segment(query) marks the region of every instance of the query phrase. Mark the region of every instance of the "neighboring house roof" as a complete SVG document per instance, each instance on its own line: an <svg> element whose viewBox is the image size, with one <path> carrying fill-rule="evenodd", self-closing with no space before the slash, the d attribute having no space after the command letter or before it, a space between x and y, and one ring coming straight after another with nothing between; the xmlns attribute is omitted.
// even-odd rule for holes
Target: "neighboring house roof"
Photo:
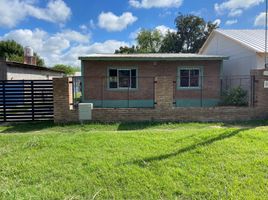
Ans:
<svg viewBox="0 0 268 200"><path fill-rule="evenodd" d="M217 56L211 55L188 54L176 53L178 54L170 53L166 53L162 54L158 53L154 54L149 53L151 54L92 54L87 56L79 57L80 60L105 60L109 61L113 60L124 61L166 61L187 60L221 60L228 59L228 57L221 56L215 55Z"/></svg>
<svg viewBox="0 0 268 200"><path fill-rule="evenodd" d="M63 71L52 69L47 67L43 67L35 65L31 65L17 62L9 61L0 61L2 62L6 62L6 66L7 65L11 67L27 68L28 69L38 70L49 71L57 73L64 73Z"/></svg>
<svg viewBox="0 0 268 200"><path fill-rule="evenodd" d="M200 50L199 53L203 53L204 50L216 34L220 34L226 37L227 38L232 40L247 48L248 48L256 52L257 53L265 53L265 30L259 30L261 29L255 30L228 30L218 29L214 31L213 31L205 43Z"/></svg>

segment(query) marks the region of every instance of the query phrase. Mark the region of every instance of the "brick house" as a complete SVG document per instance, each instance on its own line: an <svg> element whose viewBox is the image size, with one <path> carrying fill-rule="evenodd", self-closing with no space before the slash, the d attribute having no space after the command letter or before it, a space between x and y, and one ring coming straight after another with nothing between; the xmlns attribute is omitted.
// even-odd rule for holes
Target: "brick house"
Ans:
<svg viewBox="0 0 268 200"><path fill-rule="evenodd" d="M206 55L188 54L140 54L126 55L104 54L95 54L84 57L80 57L82 64L83 87L82 92L83 102L93 103L94 107L121 108L129 107L136 108L154 107L155 102L154 97L154 91L155 77L166 76L172 77L173 81L174 95L174 104L178 107L208 107L217 105L220 98L221 70L222 62L227 57Z"/></svg>

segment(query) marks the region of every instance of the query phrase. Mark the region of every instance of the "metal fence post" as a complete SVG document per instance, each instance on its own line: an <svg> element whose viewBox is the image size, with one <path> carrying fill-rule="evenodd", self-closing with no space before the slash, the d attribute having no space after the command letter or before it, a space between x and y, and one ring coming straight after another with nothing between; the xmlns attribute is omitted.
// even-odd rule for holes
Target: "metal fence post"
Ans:
<svg viewBox="0 0 268 200"><path fill-rule="evenodd" d="M155 108L156 103L157 105L156 98L156 93L155 89L156 91L156 86L155 86L157 82L156 79L156 77L153 77L153 102L154 100L153 104L153 108Z"/></svg>
<svg viewBox="0 0 268 200"><path fill-rule="evenodd" d="M106 77L100 77L101 79L101 84L102 82L101 86L102 90L101 95L101 107L104 108L104 82L106 79Z"/></svg>
<svg viewBox="0 0 268 200"><path fill-rule="evenodd" d="M176 80L173 81L173 107L176 107L176 96L177 82L177 78L176 76Z"/></svg>
<svg viewBox="0 0 268 200"><path fill-rule="evenodd" d="M200 106L203 107L203 76L201 76L200 87Z"/></svg>
<svg viewBox="0 0 268 200"><path fill-rule="evenodd" d="M130 106L130 101L129 103L130 99L130 90L131 82L130 84L131 79L129 77L129 81L127 82L129 82L128 87L128 103L127 107L129 108Z"/></svg>

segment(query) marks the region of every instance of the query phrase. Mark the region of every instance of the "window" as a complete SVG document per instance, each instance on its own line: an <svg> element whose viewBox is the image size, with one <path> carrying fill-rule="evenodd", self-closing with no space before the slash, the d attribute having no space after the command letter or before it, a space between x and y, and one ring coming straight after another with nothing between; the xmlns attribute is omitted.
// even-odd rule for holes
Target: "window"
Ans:
<svg viewBox="0 0 268 200"><path fill-rule="evenodd" d="M181 88L196 88L200 87L200 69L195 69L191 68L187 69L187 68L185 69L180 69L179 72L179 81L178 81L180 89Z"/></svg>
<svg viewBox="0 0 268 200"><path fill-rule="evenodd" d="M127 88L136 89L137 87L137 70L135 69L109 69L109 88L112 89L129 89Z"/></svg>

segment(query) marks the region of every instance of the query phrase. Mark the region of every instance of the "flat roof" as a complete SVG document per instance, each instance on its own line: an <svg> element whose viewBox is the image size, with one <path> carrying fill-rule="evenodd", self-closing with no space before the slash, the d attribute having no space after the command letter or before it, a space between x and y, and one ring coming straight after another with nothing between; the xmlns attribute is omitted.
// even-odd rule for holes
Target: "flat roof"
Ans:
<svg viewBox="0 0 268 200"><path fill-rule="evenodd" d="M17 62L9 61L2 61L0 62L4 62L9 66L13 67L26 68L36 70L41 70L54 72L59 73L64 73L63 71L52 69L47 67L43 67L35 65L26 64Z"/></svg>
<svg viewBox="0 0 268 200"><path fill-rule="evenodd" d="M82 56L78 59L83 61L90 60L111 61L169 61L190 60L226 60L229 58L225 56L213 55L204 55L196 54L176 53L163 53L165 54L160 53L156 53L152 54L151 53L147 54L91 54L86 56Z"/></svg>

